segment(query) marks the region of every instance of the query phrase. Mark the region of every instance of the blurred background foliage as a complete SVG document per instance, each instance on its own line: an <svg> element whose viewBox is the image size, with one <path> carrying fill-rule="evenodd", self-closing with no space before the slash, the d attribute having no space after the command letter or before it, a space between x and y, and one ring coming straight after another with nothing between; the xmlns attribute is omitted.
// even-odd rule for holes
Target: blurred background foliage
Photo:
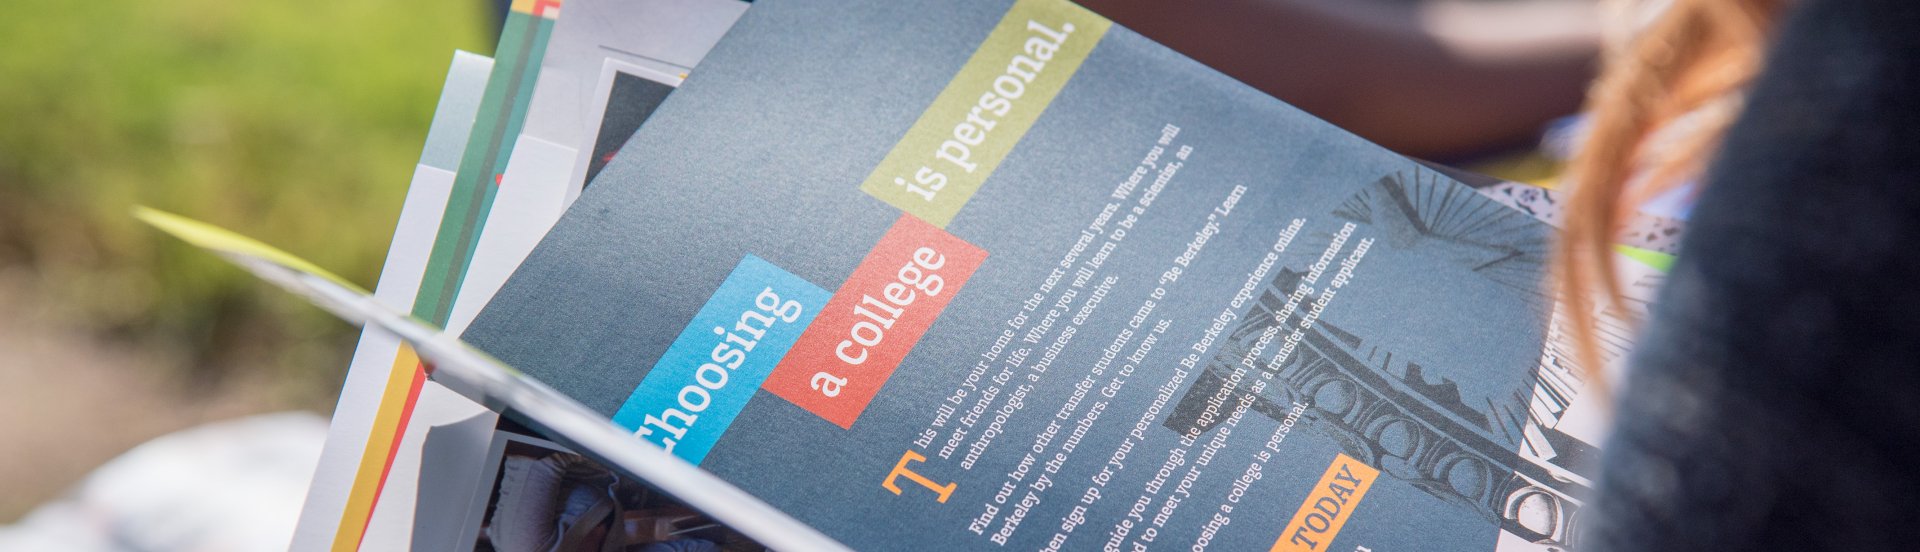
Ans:
<svg viewBox="0 0 1920 552"><path fill-rule="evenodd" d="M357 331L217 260L140 225L127 214L131 205L144 204L213 222L281 246L370 287L379 269L454 48L489 53L492 42L484 4L467 0L261 0L95 0L86 2L16 2L0 26L0 155L0 278L44 308L32 323L70 326L136 348L189 387L216 386L240 371L285 382L285 405L329 410Z"/></svg>

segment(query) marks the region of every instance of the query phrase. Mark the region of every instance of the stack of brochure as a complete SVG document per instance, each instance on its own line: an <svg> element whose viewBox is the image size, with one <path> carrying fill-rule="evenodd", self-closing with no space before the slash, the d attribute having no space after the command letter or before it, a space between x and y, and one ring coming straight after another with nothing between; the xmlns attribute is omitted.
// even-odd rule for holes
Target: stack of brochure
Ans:
<svg viewBox="0 0 1920 552"><path fill-rule="evenodd" d="M1589 371L1573 365L1561 326L1571 317L1599 318L1610 362L1627 346L1623 311L1568 312L1542 287L1555 218L1551 191L1479 178L1394 155L1063 0L766 0L515 0L494 58L456 53L378 285L371 295L271 249L157 212L147 218L365 325L292 548L296 550L726 550L789 549L1250 550L1562 550L1577 544L1606 413ZM1623 247L1622 276L1636 309L1661 278L1659 256Z"/></svg>

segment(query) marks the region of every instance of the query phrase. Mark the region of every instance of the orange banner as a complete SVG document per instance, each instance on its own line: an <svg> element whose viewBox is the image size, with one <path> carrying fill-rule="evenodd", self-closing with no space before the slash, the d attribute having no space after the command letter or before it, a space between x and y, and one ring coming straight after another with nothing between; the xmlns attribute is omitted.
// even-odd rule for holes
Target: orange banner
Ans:
<svg viewBox="0 0 1920 552"><path fill-rule="evenodd" d="M1310 493L1269 552L1316 552L1325 550L1337 535L1379 474L1378 470L1343 454L1339 454Z"/></svg>

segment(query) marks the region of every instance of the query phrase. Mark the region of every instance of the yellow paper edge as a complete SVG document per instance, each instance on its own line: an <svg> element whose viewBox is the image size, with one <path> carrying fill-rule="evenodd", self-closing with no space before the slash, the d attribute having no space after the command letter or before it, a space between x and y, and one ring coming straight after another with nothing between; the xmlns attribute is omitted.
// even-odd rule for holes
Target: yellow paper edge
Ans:
<svg viewBox="0 0 1920 552"><path fill-rule="evenodd" d="M369 294L366 290L300 257L245 236L201 221L143 206L135 206L132 211L134 217L160 230L198 247L219 253L262 259L301 272L323 278L360 294Z"/></svg>

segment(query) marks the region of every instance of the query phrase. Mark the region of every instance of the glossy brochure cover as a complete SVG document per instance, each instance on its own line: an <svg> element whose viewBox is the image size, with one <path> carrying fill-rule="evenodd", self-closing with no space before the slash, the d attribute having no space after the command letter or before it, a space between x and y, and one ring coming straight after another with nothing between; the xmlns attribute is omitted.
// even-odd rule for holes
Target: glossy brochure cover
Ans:
<svg viewBox="0 0 1920 552"><path fill-rule="evenodd" d="M1593 442L1559 430L1584 384L1549 341L1553 301L1540 291L1551 228L1427 167L1367 143L1066 2L985 2L779 0L756 4L634 137L587 191L467 330L467 340L608 417L629 431L855 548L899 547L1065 549L1540 549L1574 545Z"/></svg>

